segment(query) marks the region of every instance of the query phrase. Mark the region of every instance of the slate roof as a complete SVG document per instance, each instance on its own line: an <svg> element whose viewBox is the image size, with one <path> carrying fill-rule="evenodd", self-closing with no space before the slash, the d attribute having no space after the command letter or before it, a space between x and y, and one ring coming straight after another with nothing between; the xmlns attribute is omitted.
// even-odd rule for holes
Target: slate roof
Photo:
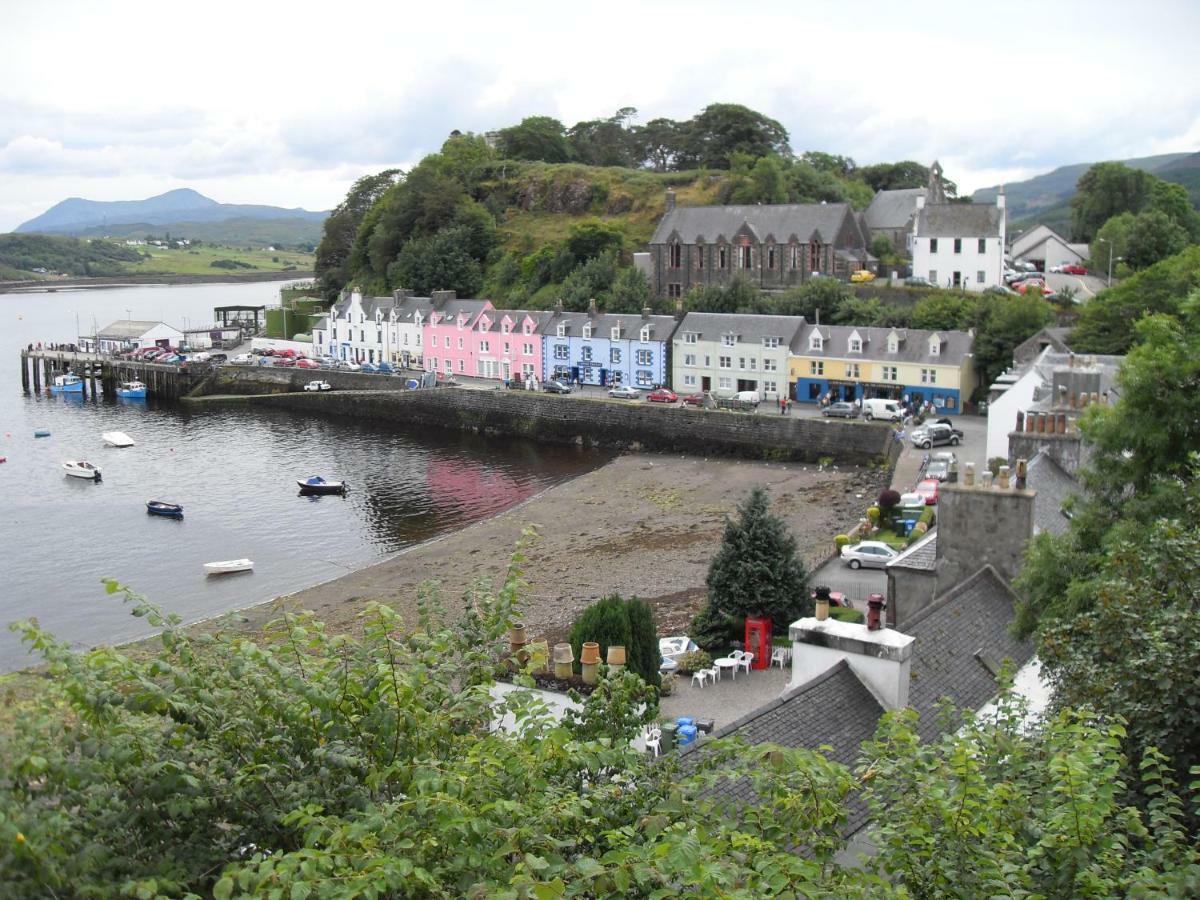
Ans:
<svg viewBox="0 0 1200 900"><path fill-rule="evenodd" d="M898 568L921 571L934 571L936 566L936 543L937 531L935 527L923 537L908 547L896 557L887 563L886 568Z"/></svg>
<svg viewBox="0 0 1200 900"><path fill-rule="evenodd" d="M720 341L723 335L730 333L738 334L742 343L759 342L765 337L779 337L782 347L788 347L806 323L803 317L789 316L753 315L689 312L678 326L677 333L697 333L700 341Z"/></svg>
<svg viewBox="0 0 1200 900"><path fill-rule="evenodd" d="M969 238L988 237L999 237L1002 210L993 205L954 203L942 204L928 204L918 212L916 234L920 237L965 237Z"/></svg>
<svg viewBox="0 0 1200 900"><path fill-rule="evenodd" d="M847 218L854 219L852 207L847 203L809 204L680 206L668 211L661 220L650 243L665 244L675 233L683 243L694 244L701 240L708 243L732 239L743 226L747 226L758 242L765 242L769 237L778 243L786 243L793 238L802 243L807 242L816 231L820 236L822 243L831 243L838 234Z"/></svg>
<svg viewBox="0 0 1200 900"><path fill-rule="evenodd" d="M912 188L908 189L882 190L877 192L871 203L863 213L868 229L906 229L914 215L917 198L926 196L926 188Z"/></svg>
<svg viewBox="0 0 1200 900"><path fill-rule="evenodd" d="M505 316L511 317L514 330L511 334L520 334L521 324L527 316L535 321L533 334L537 335L541 333L540 328L551 313L544 310L540 311L516 310L491 310L486 312L492 319L489 332L501 333L501 328Z"/></svg>
<svg viewBox="0 0 1200 900"><path fill-rule="evenodd" d="M473 323L479 314L487 309L490 301L471 299L459 299L455 298L432 306L432 311L444 316L443 323L452 321L461 313L467 313L469 323Z"/></svg>
<svg viewBox="0 0 1200 900"><path fill-rule="evenodd" d="M329 330L329 317L325 316L318 320L316 324L312 327L314 331L319 330L325 331Z"/></svg>
<svg viewBox="0 0 1200 900"><path fill-rule="evenodd" d="M887 362L924 363L934 365L961 365L967 353L971 352L975 340L969 333L957 331L937 331L840 325L806 325L797 332L791 346L791 353L806 357ZM929 338L936 333L944 340L937 356L929 354ZM901 339L896 353L888 353L888 337L894 329ZM821 350L810 350L810 336L816 331L825 339ZM862 352L849 352L849 339L856 331L862 342Z"/></svg>
<svg viewBox="0 0 1200 900"><path fill-rule="evenodd" d="M544 319L539 334L554 336L560 323L566 322L568 336L577 337L582 335L583 326L590 322L593 326L593 337L610 339L613 327L621 327L622 340L636 340L643 326L649 324L651 328L650 341L669 342L678 322L673 316L653 315L647 317L637 314L621 314L577 312L559 312Z"/></svg>
<svg viewBox="0 0 1200 900"><path fill-rule="evenodd" d="M1064 503L1071 495L1079 492L1079 482L1067 472L1045 451L1039 451L1027 464L1027 487L1037 492L1034 501L1034 532L1048 531L1055 534L1062 534L1067 528L1069 520L1062 512Z"/></svg>
<svg viewBox="0 0 1200 900"><path fill-rule="evenodd" d="M164 322L148 320L117 320L99 331L97 339L127 339L138 338Z"/></svg>

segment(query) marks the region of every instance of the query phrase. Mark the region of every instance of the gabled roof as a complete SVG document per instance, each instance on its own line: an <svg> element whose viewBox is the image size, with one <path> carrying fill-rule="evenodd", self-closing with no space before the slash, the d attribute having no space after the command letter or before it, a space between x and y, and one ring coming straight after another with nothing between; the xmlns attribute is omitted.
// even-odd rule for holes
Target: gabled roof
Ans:
<svg viewBox="0 0 1200 900"><path fill-rule="evenodd" d="M567 336L576 337L582 336L584 324L592 324L592 337L610 339L612 328L621 327L621 340L637 340L643 327L649 325L651 329L650 342L664 342L670 340L677 324L675 317L658 315L644 316L637 314L622 314L575 312L560 312L544 316L539 334L554 336L560 323L567 324Z"/></svg>
<svg viewBox="0 0 1200 900"><path fill-rule="evenodd" d="M956 237L971 238L999 236L1003 210L993 205L961 203L927 205L918 212L916 236L921 237Z"/></svg>
<svg viewBox="0 0 1200 900"><path fill-rule="evenodd" d="M863 215L868 228L873 230L880 229L907 229L915 211L917 198L926 196L926 188L915 188L878 191Z"/></svg>
<svg viewBox="0 0 1200 900"><path fill-rule="evenodd" d="M311 330L320 330L324 331L329 330L329 317L325 316L318 320Z"/></svg>
<svg viewBox="0 0 1200 900"><path fill-rule="evenodd" d="M153 320L118 320L100 330L97 336L98 339L127 339L138 338L160 325L167 324L162 322Z"/></svg>
<svg viewBox="0 0 1200 900"><path fill-rule="evenodd" d="M936 547L937 531L935 527L919 540L909 546L897 556L885 564L887 569L898 568L919 571L934 571L936 566Z"/></svg>
<svg viewBox="0 0 1200 900"><path fill-rule="evenodd" d="M853 211L849 203L818 203L732 206L678 206L666 213L660 222L650 244L665 244L674 234L682 243L692 244L701 238L710 243L721 239L731 240L739 230L745 229L760 241L770 234L780 243L787 243L793 238L804 243L817 230L829 240L837 235L847 217L853 218Z"/></svg>
<svg viewBox="0 0 1200 900"><path fill-rule="evenodd" d="M974 339L968 332L952 331L931 331L845 325L806 325L798 333L791 347L792 353L799 356L860 361L924 363L950 366L961 365L973 346ZM810 349L810 335L819 329L824 341L821 350ZM850 353L849 349L850 337L856 331L862 341L861 352ZM900 338L897 353L888 353L888 337L895 330ZM936 356L929 353L930 339L935 333L941 338L940 351Z"/></svg>
<svg viewBox="0 0 1200 900"><path fill-rule="evenodd" d="M470 299L452 299L432 307L431 311L442 317L444 323L454 322L460 314L467 314L467 324L471 325L480 314L490 309L490 301Z"/></svg>
<svg viewBox="0 0 1200 900"><path fill-rule="evenodd" d="M505 310L495 310L488 313L494 317L489 330L498 333L502 333L502 326L506 316L512 321L514 334L519 334L522 324L527 317L532 318L534 325L533 334L539 334L541 326L551 314L547 311Z"/></svg>
<svg viewBox="0 0 1200 900"><path fill-rule="evenodd" d="M1061 467L1046 451L1039 451L1027 464L1027 487L1037 492L1034 501L1034 523L1035 533L1045 531L1059 535L1067 530L1069 520L1063 512L1064 505L1069 497L1079 492L1080 486L1078 481Z"/></svg>
<svg viewBox="0 0 1200 900"><path fill-rule="evenodd" d="M678 326L677 333L696 333L701 341L720 341L723 335L731 333L738 334L741 342L759 342L766 337L779 337L782 346L789 346L804 326L805 318L795 316L749 315L714 313L689 312Z"/></svg>

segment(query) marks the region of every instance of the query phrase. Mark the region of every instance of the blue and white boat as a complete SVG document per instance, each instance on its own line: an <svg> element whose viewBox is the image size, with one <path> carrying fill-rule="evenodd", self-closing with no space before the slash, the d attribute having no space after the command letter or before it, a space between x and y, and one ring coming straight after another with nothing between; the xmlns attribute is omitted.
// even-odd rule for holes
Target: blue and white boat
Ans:
<svg viewBox="0 0 1200 900"><path fill-rule="evenodd" d="M136 381L127 381L119 383L116 391L118 397L128 399L145 399L147 395L147 389L144 383Z"/></svg>
<svg viewBox="0 0 1200 900"><path fill-rule="evenodd" d="M67 374L56 376L53 383L49 388L50 392L55 394L70 393L83 393L84 389L83 379L76 375L68 373Z"/></svg>
<svg viewBox="0 0 1200 900"><path fill-rule="evenodd" d="M147 514L178 519L183 519L183 507L179 505L154 500L146 502Z"/></svg>
<svg viewBox="0 0 1200 900"><path fill-rule="evenodd" d="M303 481L297 480L301 495L326 495L345 494L349 486L345 481L329 482L319 476L314 476Z"/></svg>

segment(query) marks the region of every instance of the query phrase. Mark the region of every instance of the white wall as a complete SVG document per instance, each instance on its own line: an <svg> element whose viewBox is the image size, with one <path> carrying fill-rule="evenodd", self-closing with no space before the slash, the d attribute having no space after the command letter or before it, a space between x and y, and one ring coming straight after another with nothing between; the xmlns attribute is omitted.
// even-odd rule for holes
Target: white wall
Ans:
<svg viewBox="0 0 1200 900"><path fill-rule="evenodd" d="M978 253L978 237L961 237L961 252L954 253L954 237L937 237L938 249L936 253L930 253L930 237L919 236L914 239L913 256L913 275L929 278L938 286L945 287L952 285L953 274L956 270L962 274L965 290L980 291L1002 283L1002 267L1003 255L1001 238L997 236L985 238L985 253ZM978 282L978 273L981 269L985 273L983 282ZM936 279L930 276L936 270Z"/></svg>
<svg viewBox="0 0 1200 900"><path fill-rule="evenodd" d="M313 343L280 339L260 338L253 338L251 342L251 349L270 349L278 351L290 349L309 357L314 351Z"/></svg>
<svg viewBox="0 0 1200 900"><path fill-rule="evenodd" d="M1008 434L1016 428L1017 411L1028 408L1032 401L1035 389L1042 381L1035 367L1031 367L1024 375L1003 394L988 406L987 441L987 458L1008 457Z"/></svg>

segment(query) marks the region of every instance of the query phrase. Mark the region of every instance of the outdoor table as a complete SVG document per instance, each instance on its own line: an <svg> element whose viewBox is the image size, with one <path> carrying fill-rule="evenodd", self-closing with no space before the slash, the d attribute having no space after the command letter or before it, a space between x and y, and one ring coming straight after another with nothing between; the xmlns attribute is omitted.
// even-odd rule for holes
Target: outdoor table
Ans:
<svg viewBox="0 0 1200 900"><path fill-rule="evenodd" d="M730 670L736 681L736 671L738 664L738 660L729 657L714 659L714 665L722 676L724 670Z"/></svg>

